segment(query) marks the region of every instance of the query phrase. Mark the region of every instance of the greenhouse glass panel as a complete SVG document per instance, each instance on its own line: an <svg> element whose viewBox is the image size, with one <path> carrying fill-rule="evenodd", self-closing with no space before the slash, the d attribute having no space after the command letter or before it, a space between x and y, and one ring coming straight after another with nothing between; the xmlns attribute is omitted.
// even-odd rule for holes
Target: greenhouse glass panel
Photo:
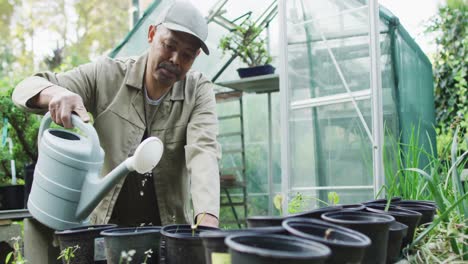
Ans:
<svg viewBox="0 0 468 264"><path fill-rule="evenodd" d="M246 158L247 189L249 194L257 194L268 195L268 163L266 162L268 159L268 142L266 136L268 132L268 117L267 99L265 95L250 94L246 94L243 99L244 107L245 138ZM264 207L268 209L268 202Z"/></svg>
<svg viewBox="0 0 468 264"><path fill-rule="evenodd" d="M326 200L328 192L344 192L341 202L346 203L362 201L363 196L368 197L372 196L374 191L373 166L372 106L369 7L365 1L352 1L332 0L324 1L297 0L285 2L285 14L287 38L286 56L287 60L287 91L289 100L287 104L288 118L288 137L287 141L289 152L289 171L286 185L289 202L304 191L321 200ZM388 48L381 61L389 57ZM386 26L381 22L381 29L387 30ZM394 114L394 107L390 106L390 113ZM361 196L351 195L352 192L361 194ZM385 45L384 37L381 44ZM315 203L312 208L320 205Z"/></svg>
<svg viewBox="0 0 468 264"><path fill-rule="evenodd" d="M305 108L293 111L291 115L291 149L292 171L290 177L290 188L295 193L302 190L321 188L318 198L326 199L328 191L341 187L352 186L363 189L371 189L373 184L372 159L372 145L351 103L341 103L311 108ZM366 118L370 124L370 100L362 100L357 103L367 113ZM345 202L358 202L345 200Z"/></svg>

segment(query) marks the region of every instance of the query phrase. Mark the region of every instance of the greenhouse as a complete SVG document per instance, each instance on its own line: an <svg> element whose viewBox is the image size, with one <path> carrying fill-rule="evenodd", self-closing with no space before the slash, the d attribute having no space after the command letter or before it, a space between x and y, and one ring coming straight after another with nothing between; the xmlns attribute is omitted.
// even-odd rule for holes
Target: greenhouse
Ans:
<svg viewBox="0 0 468 264"><path fill-rule="evenodd" d="M298 1L270 1L203 1L200 7L207 15L209 23L208 45L213 54L202 55L193 67L206 74L217 86L218 113L220 122L220 141L224 152L221 164L222 199L228 208L222 211L226 221L234 216L240 222L248 215L274 215L280 212L274 205L274 197L278 194L289 197L283 201L302 200L299 210L318 208L331 192L337 193L341 203L351 203L371 199L378 193L383 182L383 166L396 166L389 151L387 158L376 156L374 150L382 150L387 137L386 149L391 149L391 137L407 144L417 131L419 144L429 152L431 145L435 146L433 84L431 63L394 15L382 6L378 8L379 47L372 47L371 38L373 32L370 7L365 1ZM263 25L270 52L273 56L274 74L240 79L235 70L243 65L240 60L223 54L218 47L219 39L231 31L247 17ZM123 42L113 50L112 57L142 54L148 47L140 41L147 33L147 28L170 1L159 1L150 6ZM373 63L373 54L380 54L380 59ZM380 69L380 74L371 75L374 68ZM372 105L374 99L379 101L381 105ZM377 89L378 82L379 78L382 89Z"/></svg>
<svg viewBox="0 0 468 264"><path fill-rule="evenodd" d="M3 1L1 30L0 96L2 144L0 159L0 262L11 263L201 263L211 264L278 263L465 263L468 259L468 178L467 27L468 4L464 0L428 1L414 14L415 2L398 3L393 0L269 0L247 1L221 0L101 0L43 1ZM414 15L429 38L424 40L407 18ZM432 42L434 50L425 46Z"/></svg>

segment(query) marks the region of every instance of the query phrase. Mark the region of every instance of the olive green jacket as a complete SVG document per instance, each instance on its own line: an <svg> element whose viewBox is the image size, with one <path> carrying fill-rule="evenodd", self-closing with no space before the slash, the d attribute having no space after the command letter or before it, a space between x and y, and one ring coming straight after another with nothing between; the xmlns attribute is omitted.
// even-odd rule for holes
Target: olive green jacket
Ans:
<svg viewBox="0 0 468 264"><path fill-rule="evenodd" d="M215 111L216 106L213 85L201 73L190 71L184 80L175 83L160 105L151 124L151 135L159 138L164 144L164 152L160 162L153 171L155 188L157 195L162 225L174 223L191 223L192 217L204 212L219 217L219 174L218 161L220 157L220 148L216 138L218 133L218 123ZM101 146L105 152L105 158L101 175L105 175L133 153L141 141L145 130L144 99L142 86L148 53L140 57L119 59L101 58L97 62L86 64L64 73L42 72L26 79L17 85L13 94L13 100L17 106L29 112L44 113L44 110L30 108L26 105L27 101L44 89L56 84L82 96L86 109L94 116L94 126L99 136ZM124 180L121 180L100 203L91 215L90 219L92 223L100 224L108 222Z"/></svg>

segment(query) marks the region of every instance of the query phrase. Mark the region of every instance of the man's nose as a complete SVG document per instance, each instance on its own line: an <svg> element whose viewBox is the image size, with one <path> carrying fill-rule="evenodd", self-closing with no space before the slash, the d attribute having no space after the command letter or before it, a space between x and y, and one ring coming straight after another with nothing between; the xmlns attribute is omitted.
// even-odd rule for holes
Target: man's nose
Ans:
<svg viewBox="0 0 468 264"><path fill-rule="evenodd" d="M178 66L180 65L180 54L176 51L175 51L171 53L170 62L175 65Z"/></svg>

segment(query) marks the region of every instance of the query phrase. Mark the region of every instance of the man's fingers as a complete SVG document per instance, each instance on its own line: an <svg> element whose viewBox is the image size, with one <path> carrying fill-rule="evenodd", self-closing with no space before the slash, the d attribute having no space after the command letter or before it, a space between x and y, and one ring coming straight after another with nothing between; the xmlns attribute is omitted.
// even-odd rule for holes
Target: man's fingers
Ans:
<svg viewBox="0 0 468 264"><path fill-rule="evenodd" d="M49 110L52 120L56 123L57 123L56 118L56 112L55 108L50 107Z"/></svg>
<svg viewBox="0 0 468 264"><path fill-rule="evenodd" d="M63 126L62 118L61 117L61 108L55 108L54 115L55 116L54 121L57 124Z"/></svg>
<svg viewBox="0 0 468 264"><path fill-rule="evenodd" d="M61 120L63 127L67 128L68 129L73 128L72 120L71 119L71 109L68 107L62 107L61 112Z"/></svg>
<svg viewBox="0 0 468 264"><path fill-rule="evenodd" d="M203 226L216 227L216 229L219 225L219 221L218 218L208 213L206 213L203 217L202 214L198 214L196 218L197 223L198 221L200 222L199 225ZM198 219L200 216L200 220Z"/></svg>
<svg viewBox="0 0 468 264"><path fill-rule="evenodd" d="M89 122L90 118L83 104L82 100L80 96L67 90L63 90L63 91L55 95L49 103L49 111L54 122L66 128L73 128L72 117L72 113L74 112L85 122Z"/></svg>
<svg viewBox="0 0 468 264"><path fill-rule="evenodd" d="M58 114L59 114L60 106L57 102L50 102L49 106L49 110L52 120L57 124L61 124L60 122L60 118Z"/></svg>
<svg viewBox="0 0 468 264"><path fill-rule="evenodd" d="M84 106L80 106L76 107L73 111L74 112L85 122L89 122L90 120L90 118Z"/></svg>

